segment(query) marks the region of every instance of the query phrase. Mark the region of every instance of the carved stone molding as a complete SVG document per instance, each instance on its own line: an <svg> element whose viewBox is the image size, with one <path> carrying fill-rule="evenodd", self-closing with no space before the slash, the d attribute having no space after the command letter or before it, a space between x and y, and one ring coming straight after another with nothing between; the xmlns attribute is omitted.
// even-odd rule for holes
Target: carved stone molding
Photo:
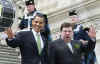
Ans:
<svg viewBox="0 0 100 64"><path fill-rule="evenodd" d="M96 27L97 35L100 33L100 28L98 27L100 27L99 23L100 19L100 11L99 13L100 9L99 5L100 7L100 1L98 0L96 0L92 2L84 5L85 6L81 6L77 8L76 6L76 8L72 7L72 8L77 9L79 13L78 12L81 22L79 23L82 23L85 27L87 25L88 26L92 24ZM68 16L68 11L64 11L67 9L63 9L63 10L58 11L52 14L49 14L48 18L49 18L50 27L53 35L54 34L57 32L59 32L59 28L62 23L65 22L69 22L70 20ZM97 38L98 39L100 39L98 35Z"/></svg>

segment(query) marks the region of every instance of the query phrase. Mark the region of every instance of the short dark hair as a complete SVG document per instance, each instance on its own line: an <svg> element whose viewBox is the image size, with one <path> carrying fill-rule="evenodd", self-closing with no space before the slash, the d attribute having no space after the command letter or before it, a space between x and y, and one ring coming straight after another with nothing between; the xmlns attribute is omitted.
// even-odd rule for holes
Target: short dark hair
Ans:
<svg viewBox="0 0 100 64"><path fill-rule="evenodd" d="M44 14L40 13L36 13L36 14L33 19L32 17L32 20L34 20L37 16L44 19L45 22L45 18Z"/></svg>
<svg viewBox="0 0 100 64"><path fill-rule="evenodd" d="M87 27L82 30L87 31L89 32L90 29L91 28Z"/></svg>
<svg viewBox="0 0 100 64"><path fill-rule="evenodd" d="M71 10L73 11L69 11L69 16L72 16L77 15L76 10Z"/></svg>
<svg viewBox="0 0 100 64"><path fill-rule="evenodd" d="M72 27L73 30L73 28L72 24L70 23L65 22L61 24L60 30L61 32L63 28L65 28Z"/></svg>
<svg viewBox="0 0 100 64"><path fill-rule="evenodd" d="M35 5L34 0L27 0L29 1L25 1L26 6L31 5Z"/></svg>

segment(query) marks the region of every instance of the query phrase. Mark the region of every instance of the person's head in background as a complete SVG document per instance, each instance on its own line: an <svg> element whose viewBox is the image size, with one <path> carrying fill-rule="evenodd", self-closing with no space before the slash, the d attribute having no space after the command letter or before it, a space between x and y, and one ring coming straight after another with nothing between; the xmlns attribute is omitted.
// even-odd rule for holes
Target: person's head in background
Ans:
<svg viewBox="0 0 100 64"><path fill-rule="evenodd" d="M65 23L61 24L60 30L61 32L61 37L66 43L70 42L73 36L73 28L71 23Z"/></svg>
<svg viewBox="0 0 100 64"><path fill-rule="evenodd" d="M79 17L76 12L76 10L73 10L69 12L69 16L71 20L71 23L76 24L80 21Z"/></svg>
<svg viewBox="0 0 100 64"><path fill-rule="evenodd" d="M32 28L35 30L33 31L39 32L44 29L45 23L44 15L40 13L35 14L37 15L32 19Z"/></svg>
<svg viewBox="0 0 100 64"><path fill-rule="evenodd" d="M27 7L27 11L30 13L34 11L36 11L34 0L27 0L29 1L25 1L25 3Z"/></svg>
<svg viewBox="0 0 100 64"><path fill-rule="evenodd" d="M84 31L88 33L90 29L91 28L88 27L84 28Z"/></svg>

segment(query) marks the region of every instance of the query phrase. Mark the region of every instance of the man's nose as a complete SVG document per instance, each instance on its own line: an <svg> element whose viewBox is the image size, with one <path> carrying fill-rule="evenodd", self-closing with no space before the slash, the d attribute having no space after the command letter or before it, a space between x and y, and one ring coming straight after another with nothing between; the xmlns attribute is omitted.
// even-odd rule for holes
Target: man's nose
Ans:
<svg viewBox="0 0 100 64"><path fill-rule="evenodd" d="M66 32L66 34L69 34L69 32Z"/></svg>
<svg viewBox="0 0 100 64"><path fill-rule="evenodd" d="M40 25L38 22L37 25Z"/></svg>

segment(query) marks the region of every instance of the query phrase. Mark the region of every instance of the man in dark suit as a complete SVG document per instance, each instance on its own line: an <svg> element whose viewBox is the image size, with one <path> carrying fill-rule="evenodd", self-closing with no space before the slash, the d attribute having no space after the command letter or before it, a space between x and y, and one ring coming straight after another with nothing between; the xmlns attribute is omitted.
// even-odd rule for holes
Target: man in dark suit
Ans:
<svg viewBox="0 0 100 64"><path fill-rule="evenodd" d="M36 14L36 15L32 20L32 30L28 31L22 31L16 34L16 36L14 36L11 29L9 28L6 32L8 36L8 38L6 40L8 45L14 48L19 47L20 48L21 56L22 57L21 60L22 61L21 64L47 64L47 42L45 36L41 33L41 29L43 29L45 24L44 20L44 16L41 14Z"/></svg>
<svg viewBox="0 0 100 64"><path fill-rule="evenodd" d="M26 28L26 29L30 30L31 26L32 28L31 20L35 15L36 13L40 13L40 12L36 10L34 0L27 0L26 2L25 0L25 5L26 3L28 13L24 15L24 16L19 25L19 28L22 30ZM44 30L42 30L44 35L46 36L49 41L53 40L51 38L51 34L49 26L48 21L47 15L42 13L40 14L44 14L43 15L45 19L45 23Z"/></svg>
<svg viewBox="0 0 100 64"><path fill-rule="evenodd" d="M72 40L73 32L72 25L69 23L63 23L60 28L61 34L61 38L56 40L53 42L49 44L48 51L49 58L47 59L49 59L48 64L82 64L81 53L87 51L89 52L90 51L94 49L96 41L91 39L94 39L96 37L96 33L94 29L92 28L91 28L89 33L87 34L91 37L90 38L88 42L83 42L76 40Z"/></svg>

